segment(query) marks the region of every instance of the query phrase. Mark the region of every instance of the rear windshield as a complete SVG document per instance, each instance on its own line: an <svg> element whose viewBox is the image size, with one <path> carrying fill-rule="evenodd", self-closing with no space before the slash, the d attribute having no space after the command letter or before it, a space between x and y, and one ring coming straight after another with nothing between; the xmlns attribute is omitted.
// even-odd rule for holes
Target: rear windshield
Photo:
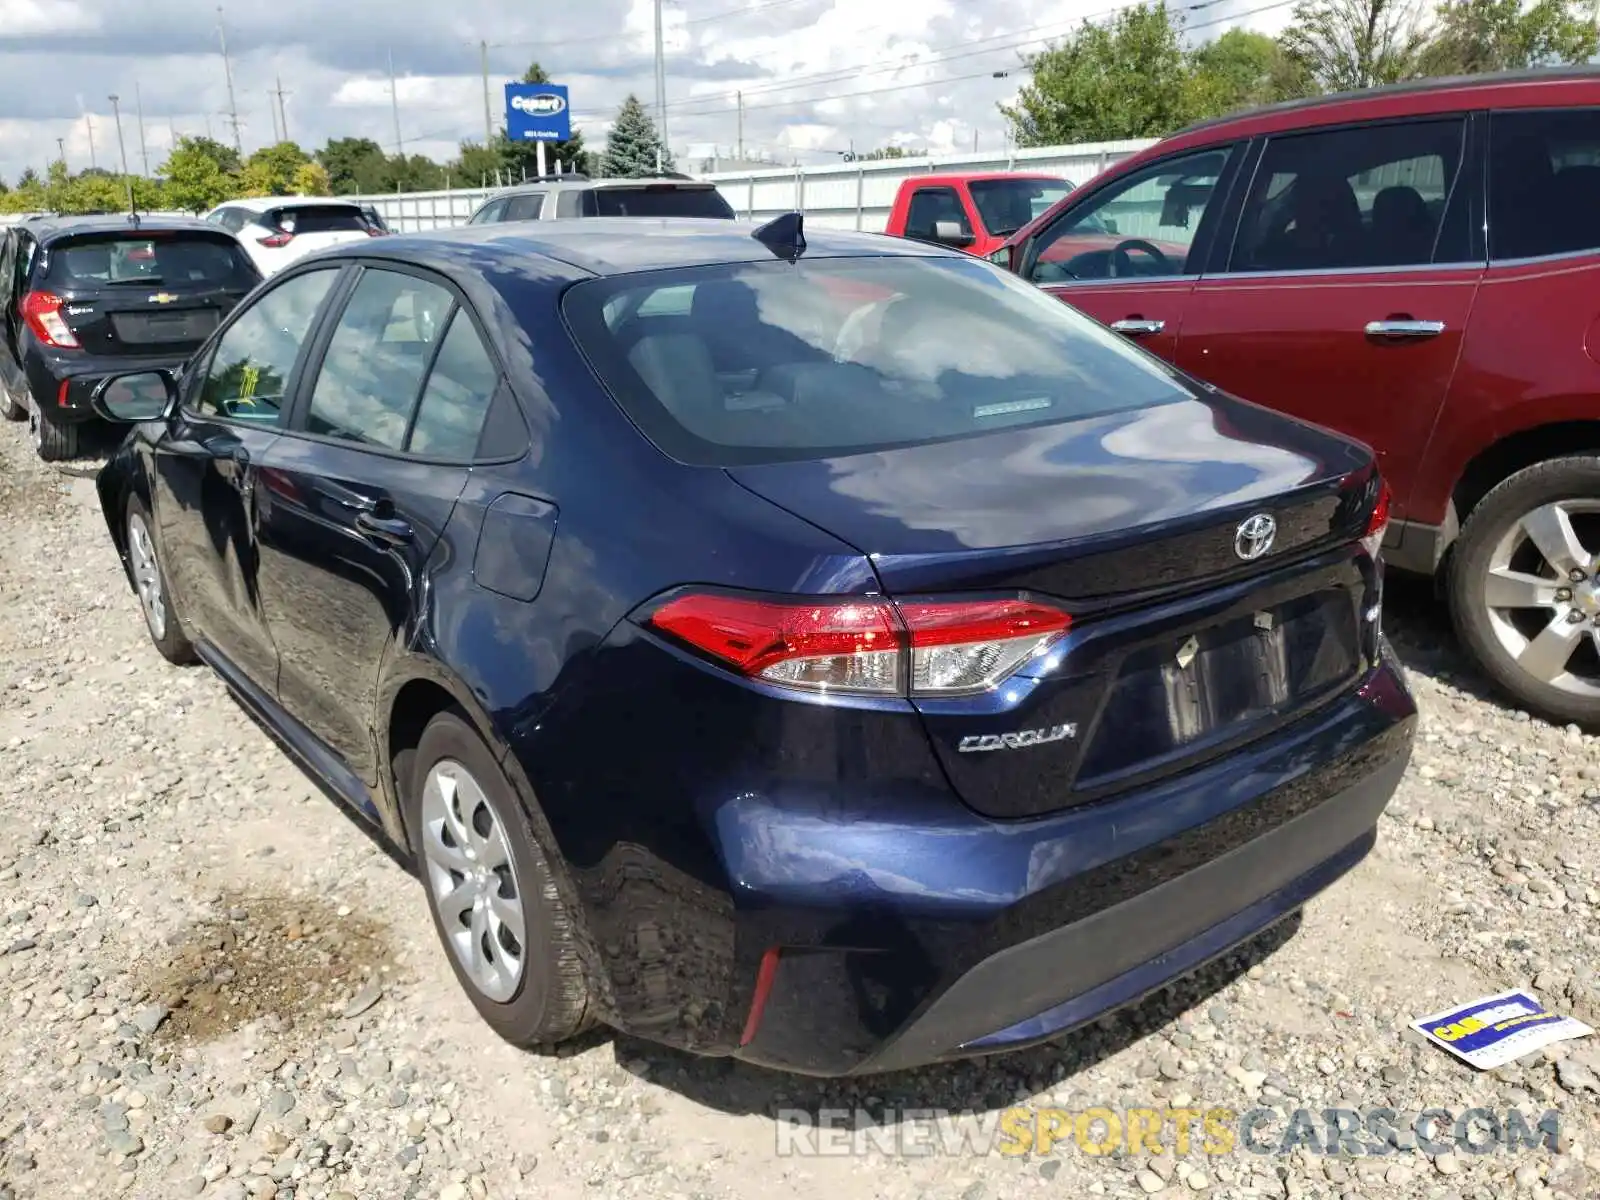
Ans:
<svg viewBox="0 0 1600 1200"><path fill-rule="evenodd" d="M1049 177L1021 177L970 181L969 187L984 226L991 234L1006 235L1016 231L1047 210L1072 189L1071 183L1064 179Z"/></svg>
<svg viewBox="0 0 1600 1200"><path fill-rule="evenodd" d="M359 207L347 205L321 205L279 209L267 214L267 224L289 233L302 234L333 232L365 232L369 223Z"/></svg>
<svg viewBox="0 0 1600 1200"><path fill-rule="evenodd" d="M668 184L658 184L635 188L598 188L586 192L583 211L586 216L694 217L732 219L735 215L730 205L714 188L686 188Z"/></svg>
<svg viewBox="0 0 1600 1200"><path fill-rule="evenodd" d="M719 466L828 457L976 435L1012 427L1046 424L1171 402L1191 395L1167 366L1057 300L980 260L910 256L779 261L655 272L587 281L570 288L563 305L572 332L591 364L637 425L665 452L683 462Z"/></svg>
<svg viewBox="0 0 1600 1200"><path fill-rule="evenodd" d="M134 236L113 234L84 236L51 243L43 281L65 288L82 288L100 285L189 285L248 290L260 279L241 247L230 237L196 234Z"/></svg>

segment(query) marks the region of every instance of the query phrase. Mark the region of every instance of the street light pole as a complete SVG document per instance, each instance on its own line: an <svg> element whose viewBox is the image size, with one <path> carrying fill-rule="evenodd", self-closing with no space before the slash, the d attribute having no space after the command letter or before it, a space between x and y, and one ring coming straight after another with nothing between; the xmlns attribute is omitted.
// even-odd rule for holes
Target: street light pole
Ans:
<svg viewBox="0 0 1600 1200"><path fill-rule="evenodd" d="M150 174L149 159L142 110L142 94L137 80L135 85L136 99L136 111L143 172L147 178Z"/></svg>
<svg viewBox="0 0 1600 1200"><path fill-rule="evenodd" d="M396 157L403 157L403 142L401 134L400 115L398 104L398 94L391 47L388 53L388 65L391 93L395 137Z"/></svg>
<svg viewBox="0 0 1600 1200"><path fill-rule="evenodd" d="M237 106L235 98L230 59L227 50L222 6L218 5L216 10L218 15L217 29L225 73L229 105L228 114L232 128L236 152L242 156L242 145Z"/></svg>
<svg viewBox="0 0 1600 1200"><path fill-rule="evenodd" d="M67 161L64 146L64 138L58 137L57 139L59 155L59 160L65 169L67 166Z"/></svg>
<svg viewBox="0 0 1600 1200"><path fill-rule="evenodd" d="M113 108L114 122L116 126L121 167L128 194L130 213L136 212L134 192L131 176L128 169L126 150L120 118L119 97L113 93L108 98Z"/></svg>
<svg viewBox="0 0 1600 1200"><path fill-rule="evenodd" d="M662 16L662 0L654 0L654 33L656 97L657 115L659 129L658 172L664 169L664 157L670 153L668 135L666 104L666 90L664 60Z"/></svg>
<svg viewBox="0 0 1600 1200"><path fill-rule="evenodd" d="M485 140L484 145L486 151L491 147L493 140L489 71L488 44L486 40L479 41L483 91L484 119Z"/></svg>

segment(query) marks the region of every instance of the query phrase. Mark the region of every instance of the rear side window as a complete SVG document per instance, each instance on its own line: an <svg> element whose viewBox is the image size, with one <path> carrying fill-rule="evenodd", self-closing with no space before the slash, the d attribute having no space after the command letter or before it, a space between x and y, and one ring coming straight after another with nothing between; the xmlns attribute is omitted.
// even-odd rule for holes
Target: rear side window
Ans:
<svg viewBox="0 0 1600 1200"><path fill-rule="evenodd" d="M640 187L609 187L592 189L584 193L583 216L690 217L731 219L735 216L729 204L713 187L684 187L672 184L651 184Z"/></svg>
<svg viewBox="0 0 1600 1200"><path fill-rule="evenodd" d="M267 214L263 223L295 235L332 232L364 232L367 228L367 221L358 207L348 205L319 205L277 209Z"/></svg>
<svg viewBox="0 0 1600 1200"><path fill-rule="evenodd" d="M683 462L720 466L825 457L976 435L1011 427L1041 425L1176 401L1190 395L1169 368L1045 293L979 260L899 256L702 267L588 281L570 288L563 302L569 326L593 367L638 426L665 452Z"/></svg>
<svg viewBox="0 0 1600 1200"><path fill-rule="evenodd" d="M1491 258L1501 260L1600 250L1600 109L1499 112L1492 115L1490 141L1489 240Z"/></svg>
<svg viewBox="0 0 1600 1200"><path fill-rule="evenodd" d="M498 383L498 372L470 319L458 308L443 341L424 390L406 449L421 455L461 461L472 459ZM490 454L498 452L496 447L485 447Z"/></svg>
<svg viewBox="0 0 1600 1200"><path fill-rule="evenodd" d="M229 237L197 235L156 235L145 237L118 235L89 235L51 243L42 280L48 285L77 289L119 285L138 286L205 287L246 290L259 281L259 275L237 243Z"/></svg>
<svg viewBox="0 0 1600 1200"><path fill-rule="evenodd" d="M1263 154L1243 210L1230 268L1234 271L1327 270L1385 266L1413 266L1464 261L1467 256L1467 228L1463 206L1458 219L1447 220L1454 183L1461 163L1465 122L1460 117L1359 127L1273 138Z"/></svg>

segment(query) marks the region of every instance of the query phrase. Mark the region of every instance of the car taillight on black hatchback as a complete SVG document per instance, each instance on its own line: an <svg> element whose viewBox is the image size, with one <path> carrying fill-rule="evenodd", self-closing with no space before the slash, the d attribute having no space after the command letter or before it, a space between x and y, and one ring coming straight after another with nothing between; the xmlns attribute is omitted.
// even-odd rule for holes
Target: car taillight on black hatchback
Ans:
<svg viewBox="0 0 1600 1200"><path fill-rule="evenodd" d="M61 313L66 301L53 293L41 291L30 291L23 296L18 304L19 313L35 336L46 346L57 349L80 349L82 344L67 325Z"/></svg>
<svg viewBox="0 0 1600 1200"><path fill-rule="evenodd" d="M970 600L925 599L894 601L878 596L795 599L696 591L679 594L651 613L647 625L748 678L815 693L949 697L977 694L992 689L1060 637L1072 621L1062 610L1021 598Z"/></svg>

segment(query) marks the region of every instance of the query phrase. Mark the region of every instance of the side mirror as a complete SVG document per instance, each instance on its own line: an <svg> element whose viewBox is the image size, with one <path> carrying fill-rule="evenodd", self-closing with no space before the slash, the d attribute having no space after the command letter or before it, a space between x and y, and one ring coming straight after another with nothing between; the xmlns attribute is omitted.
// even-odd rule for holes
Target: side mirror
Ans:
<svg viewBox="0 0 1600 1200"><path fill-rule="evenodd" d="M1009 271L1013 269L1013 251L1011 246L1002 246L987 255L988 261Z"/></svg>
<svg viewBox="0 0 1600 1200"><path fill-rule="evenodd" d="M972 245L976 240L975 236L962 228L960 222L944 220L934 222L934 241L956 248L962 248Z"/></svg>
<svg viewBox="0 0 1600 1200"><path fill-rule="evenodd" d="M1106 232L1115 235L1119 235L1120 233L1116 220L1111 218L1102 218L1102 224Z"/></svg>
<svg viewBox="0 0 1600 1200"><path fill-rule="evenodd" d="M127 424L164 418L174 409L177 398L176 380L170 372L163 370L148 370L110 376L102 380L93 391L91 401L96 412L108 421Z"/></svg>

